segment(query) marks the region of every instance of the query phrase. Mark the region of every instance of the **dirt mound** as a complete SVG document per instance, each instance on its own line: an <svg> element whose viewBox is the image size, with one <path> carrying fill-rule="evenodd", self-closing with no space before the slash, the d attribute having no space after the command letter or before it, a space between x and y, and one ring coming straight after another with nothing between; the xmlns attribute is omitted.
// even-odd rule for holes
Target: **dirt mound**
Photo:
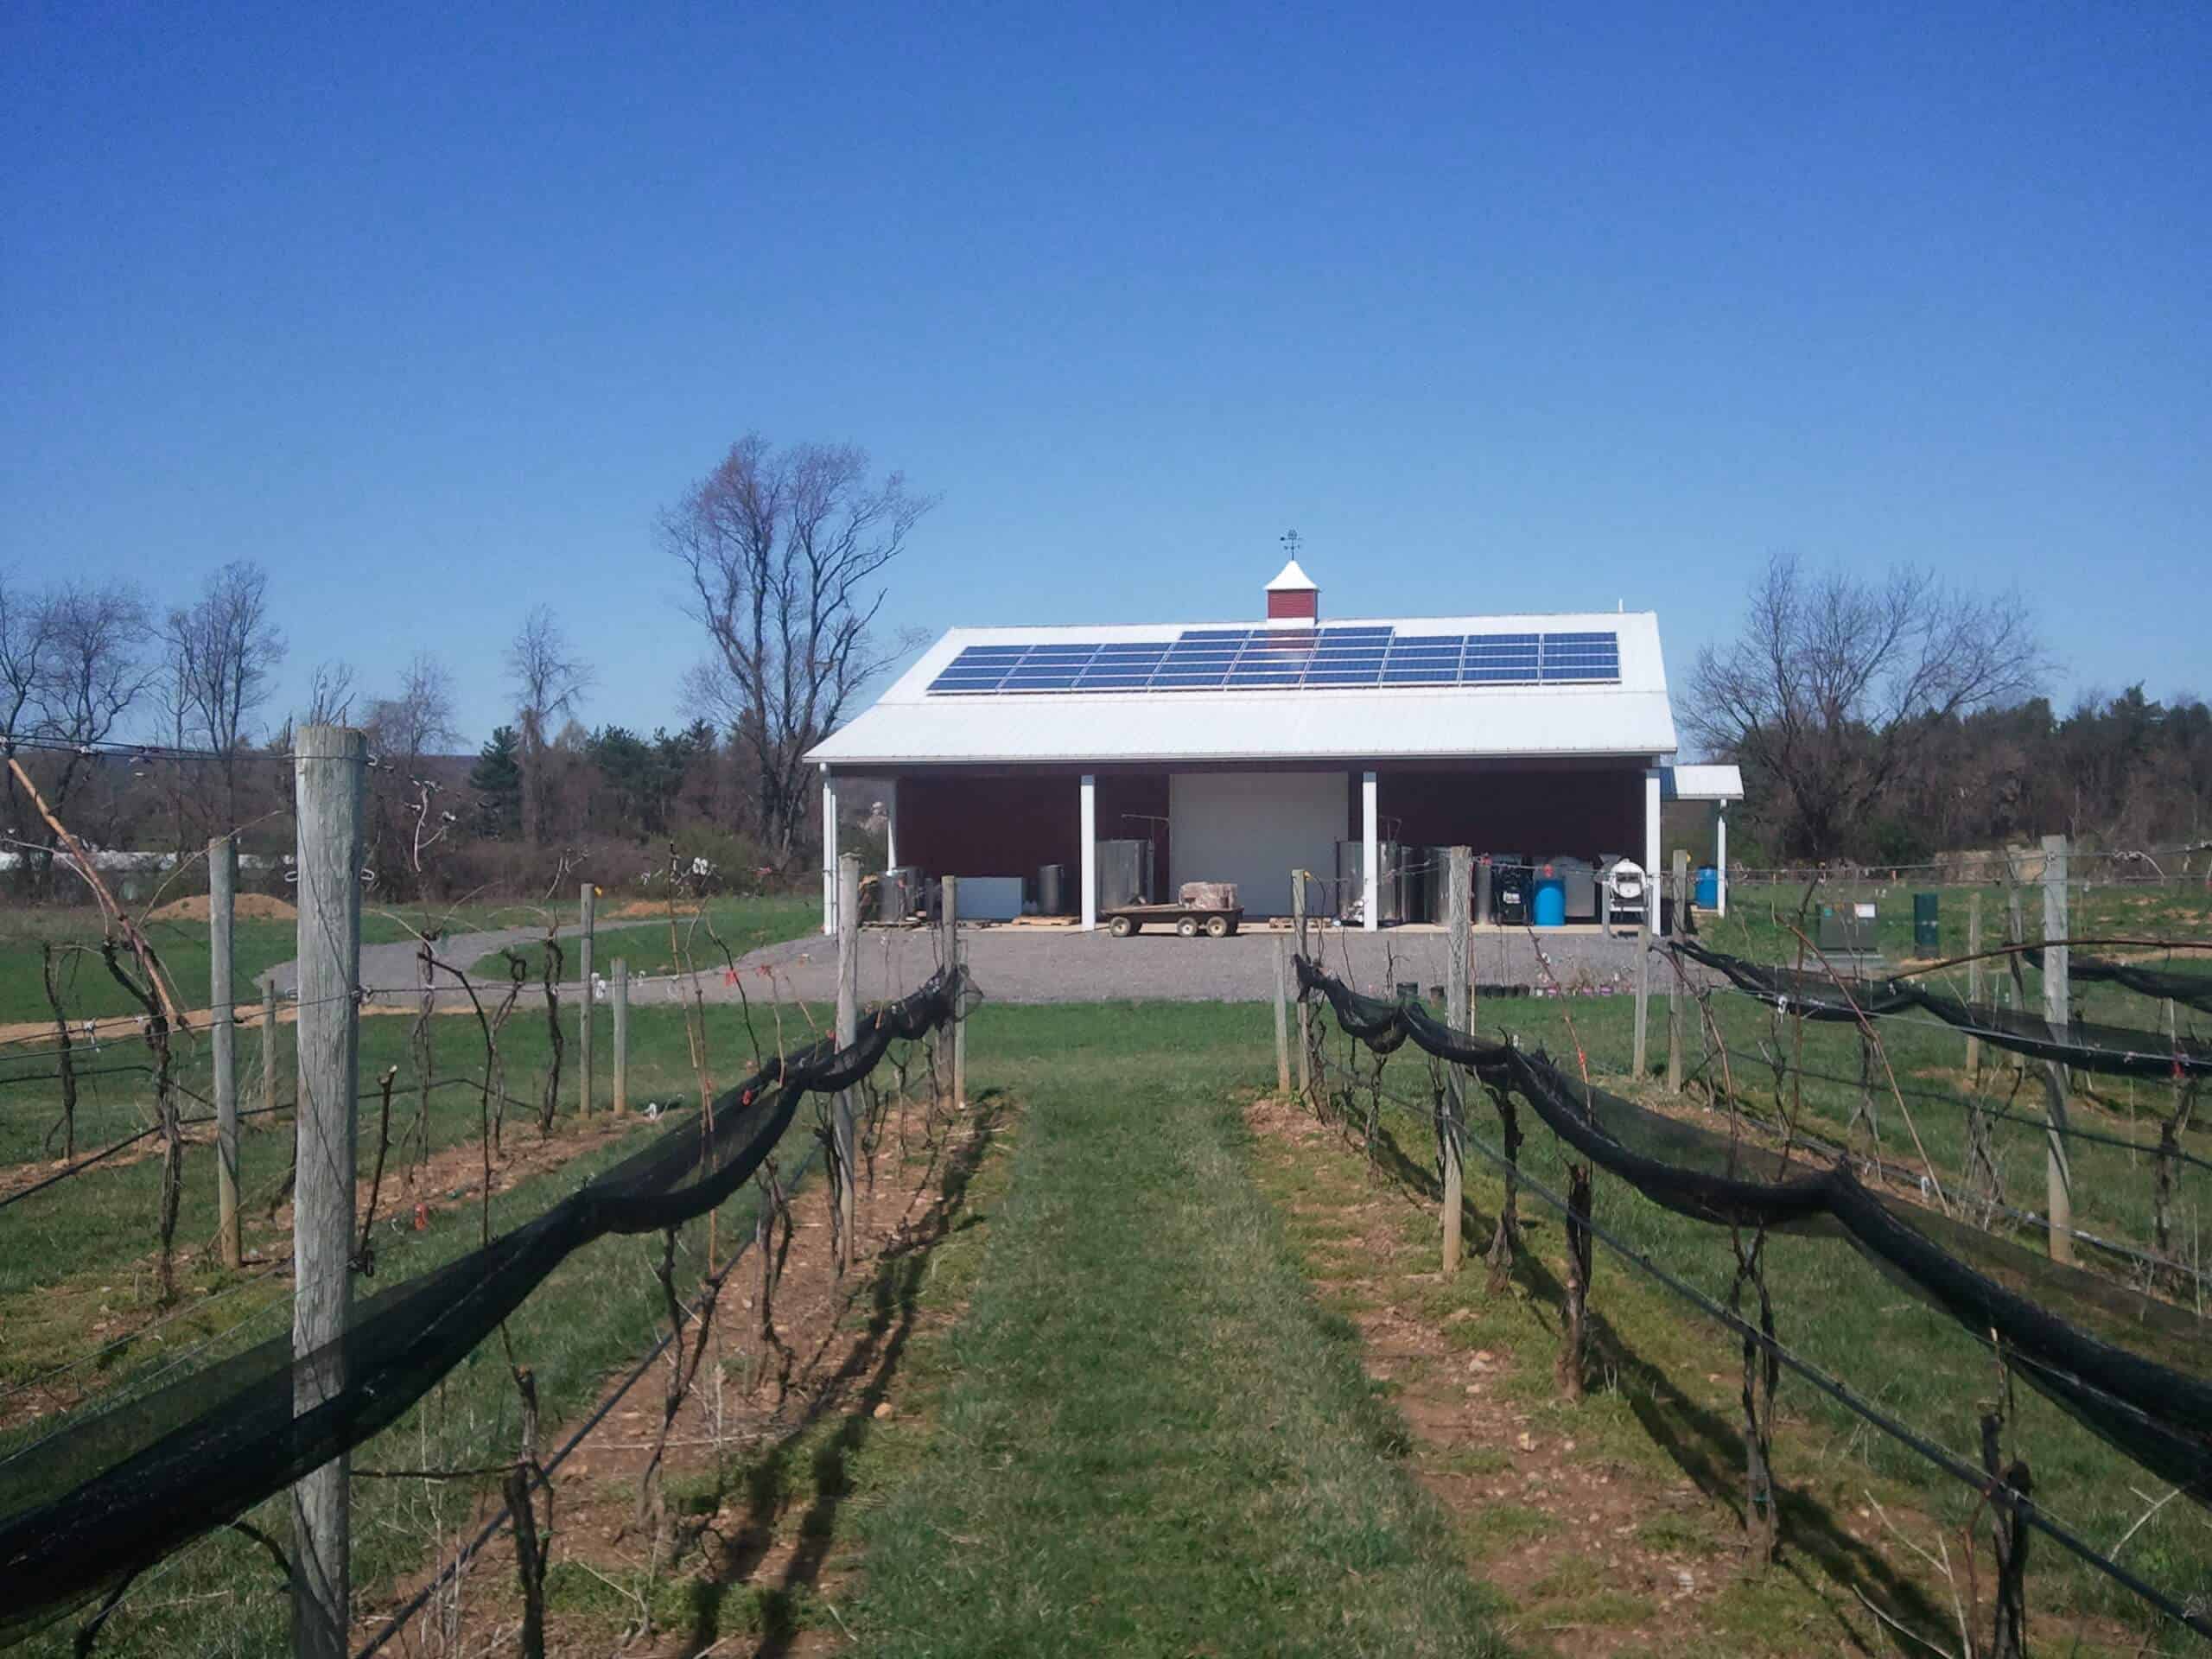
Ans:
<svg viewBox="0 0 2212 1659"><path fill-rule="evenodd" d="M234 895L233 918L248 920L297 920L296 907L289 902L270 895L249 893ZM150 922L207 922L210 912L210 900L206 895L177 899L149 912L145 919Z"/></svg>
<svg viewBox="0 0 2212 1659"><path fill-rule="evenodd" d="M607 919L624 920L663 918L668 914L668 906L665 900L641 899L629 901L617 908L601 913ZM696 915L700 907L695 903L679 902L676 907L677 915L683 916Z"/></svg>

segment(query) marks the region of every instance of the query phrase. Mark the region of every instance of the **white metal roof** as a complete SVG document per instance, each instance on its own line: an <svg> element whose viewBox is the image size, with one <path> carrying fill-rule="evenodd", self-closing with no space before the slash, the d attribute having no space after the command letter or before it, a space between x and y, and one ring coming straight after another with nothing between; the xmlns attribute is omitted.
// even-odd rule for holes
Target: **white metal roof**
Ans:
<svg viewBox="0 0 2212 1659"><path fill-rule="evenodd" d="M1732 802L1743 799L1744 789L1740 768L1735 765L1707 764L1669 766L1662 770L1662 794L1665 798L1684 801L1708 801Z"/></svg>
<svg viewBox="0 0 2212 1659"><path fill-rule="evenodd" d="M1669 755L1677 748L1655 613L1643 612L1400 619L1332 619L1322 626L1388 626L1418 633L1610 631L1618 636L1621 678L1618 685L1549 684L930 696L925 689L963 649L975 645L1173 641L1190 628L1261 626L1252 621L1056 627L954 628L940 637L872 706L810 752L809 760L849 770L884 766L1003 763L1147 762Z"/></svg>
<svg viewBox="0 0 2212 1659"><path fill-rule="evenodd" d="M1288 561L1279 574L1266 585L1264 591L1318 591L1318 586L1304 570L1294 557Z"/></svg>

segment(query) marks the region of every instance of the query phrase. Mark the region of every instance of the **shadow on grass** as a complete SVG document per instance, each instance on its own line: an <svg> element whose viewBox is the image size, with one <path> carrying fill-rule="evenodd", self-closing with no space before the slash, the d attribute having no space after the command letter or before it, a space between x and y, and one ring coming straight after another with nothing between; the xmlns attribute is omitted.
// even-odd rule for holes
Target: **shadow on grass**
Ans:
<svg viewBox="0 0 2212 1659"><path fill-rule="evenodd" d="M918 1220L893 1237L874 1263L873 1281L845 1306L868 1305L867 1325L837 1370L823 1382L792 1427L743 1469L745 1510L737 1528L716 1554L713 1573L693 1585L686 1652L704 1652L733 1633L722 1628L731 1594L747 1586L776 1544L786 1489L795 1476L810 1484L814 1496L798 1524L798 1547L772 1584L756 1587L760 1655L785 1655L800 1630L803 1593L815 1583L828 1557L842 1507L852 1490L849 1467L874 1428L875 1409L887 1397L915 1327L923 1285L936 1247L982 1220L964 1208L968 1190L1006 1115L1007 1103L995 1090L978 1095L962 1119L969 1132L944 1160L934 1198ZM836 1339L834 1325L822 1346Z"/></svg>
<svg viewBox="0 0 2212 1659"><path fill-rule="evenodd" d="M1745 1441L1738 1424L1688 1397L1656 1361L1646 1358L1598 1306L1602 1290L1594 1293L1588 1313L1592 1359L1623 1398L1649 1439L1704 1496L1745 1520ZM1777 1569L1789 1575L1835 1618L1838 1642L1865 1651L1865 1641L1844 1617L1835 1588L1857 1592L1916 1637L1937 1643L1954 1634L1948 1611L1938 1606L1921 1586L1893 1570L1879 1554L1843 1529L1825 1505L1790 1489L1779 1476L1776 1482L1785 1553ZM1337 1124L1354 1150L1364 1152L1378 1175L1430 1206L1441 1203L1442 1184L1436 1168L1410 1157L1388 1123L1378 1123L1371 1145L1365 1141L1361 1123ZM1512 1279L1555 1337L1564 1331L1565 1286L1524 1243L1515 1254ZM1465 1236L1477 1243L1476 1261L1495 1230L1497 1219L1467 1198L1462 1200ZM1789 1557L1794 1550L1815 1563L1825 1583Z"/></svg>

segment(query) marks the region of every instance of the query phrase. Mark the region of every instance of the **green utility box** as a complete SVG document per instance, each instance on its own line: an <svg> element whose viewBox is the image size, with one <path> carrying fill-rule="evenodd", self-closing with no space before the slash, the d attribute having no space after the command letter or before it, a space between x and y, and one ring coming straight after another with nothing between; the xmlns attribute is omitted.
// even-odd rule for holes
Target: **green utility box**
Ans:
<svg viewBox="0 0 2212 1659"><path fill-rule="evenodd" d="M1940 951L1939 894L1932 893L1920 893L1913 894L1913 937L1916 952L1931 957Z"/></svg>

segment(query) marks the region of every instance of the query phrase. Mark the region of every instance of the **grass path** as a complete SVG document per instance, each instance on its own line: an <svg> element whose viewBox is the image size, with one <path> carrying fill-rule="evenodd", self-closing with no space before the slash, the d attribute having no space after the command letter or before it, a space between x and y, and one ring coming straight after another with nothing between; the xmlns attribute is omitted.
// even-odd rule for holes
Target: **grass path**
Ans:
<svg viewBox="0 0 2212 1659"><path fill-rule="evenodd" d="M1249 1141L1230 1086L1255 1074L1261 1013L1245 1041L1222 1042L1223 1010L1144 1009L1141 1033L1128 1008L1023 1010L1020 1020L977 1020L970 1074L1005 1080L1027 1107L1010 1185L967 1319L951 1340L957 1372L920 1467L868 1521L868 1589L855 1626L871 1653L1469 1654L1495 1651L1487 1595L1463 1572L1443 1519L1399 1465L1404 1429L1372 1396L1350 1326L1317 1309L1287 1251L1275 1213L1253 1185Z"/></svg>

